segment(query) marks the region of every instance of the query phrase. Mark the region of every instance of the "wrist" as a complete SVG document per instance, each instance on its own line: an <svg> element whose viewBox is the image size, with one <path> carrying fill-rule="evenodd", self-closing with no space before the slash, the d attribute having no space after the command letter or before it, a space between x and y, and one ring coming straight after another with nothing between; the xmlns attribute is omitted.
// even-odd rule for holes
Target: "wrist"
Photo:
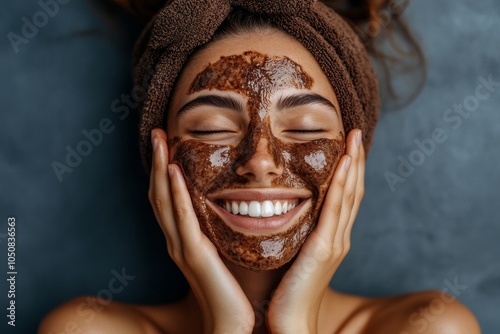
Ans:
<svg viewBox="0 0 500 334"><path fill-rule="evenodd" d="M286 334L293 333L316 334L318 331L318 324L319 308L309 305L303 305L303 307L290 310L283 310L280 315L273 312L268 313L267 322L270 333L275 334Z"/></svg>
<svg viewBox="0 0 500 334"><path fill-rule="evenodd" d="M218 324L214 324L213 328L205 328L204 334L251 334L253 330L254 326L253 322L251 323L247 323L235 320L237 319L232 319L231 321L227 321L223 323Z"/></svg>
<svg viewBox="0 0 500 334"><path fill-rule="evenodd" d="M292 333L311 334L317 334L317 331L316 326L313 327L305 325L303 326L297 326L293 325L295 326L288 326L285 328L274 329L270 329L270 333L273 334L288 334Z"/></svg>

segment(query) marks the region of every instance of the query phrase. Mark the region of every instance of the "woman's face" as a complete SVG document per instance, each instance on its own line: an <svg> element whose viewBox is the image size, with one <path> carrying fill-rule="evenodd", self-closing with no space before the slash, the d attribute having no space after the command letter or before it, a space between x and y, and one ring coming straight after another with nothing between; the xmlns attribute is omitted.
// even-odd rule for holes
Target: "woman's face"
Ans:
<svg viewBox="0 0 500 334"><path fill-rule="evenodd" d="M167 129L170 151L170 162L179 164L183 172L201 228L226 259L242 267L256 271L274 269L282 266L294 257L317 221L321 206L338 161L345 151L345 137L337 100L331 85L313 57L299 42L279 31L270 30L262 34L242 34L226 37L201 50L184 70L175 88L168 112Z"/></svg>

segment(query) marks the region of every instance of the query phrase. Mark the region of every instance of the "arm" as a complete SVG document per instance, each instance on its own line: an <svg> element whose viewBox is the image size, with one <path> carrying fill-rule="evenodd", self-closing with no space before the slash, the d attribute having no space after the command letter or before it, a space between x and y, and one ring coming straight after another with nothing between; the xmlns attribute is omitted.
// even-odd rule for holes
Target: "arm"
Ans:
<svg viewBox="0 0 500 334"><path fill-rule="evenodd" d="M236 280L222 261L214 245L201 231L180 166L169 164L166 132L160 129L155 129L152 134L153 150L153 160L150 185L149 197L157 219L165 235L169 254L181 270L188 281L202 311L204 328L204 333L251 333L254 323L254 313L249 301Z"/></svg>

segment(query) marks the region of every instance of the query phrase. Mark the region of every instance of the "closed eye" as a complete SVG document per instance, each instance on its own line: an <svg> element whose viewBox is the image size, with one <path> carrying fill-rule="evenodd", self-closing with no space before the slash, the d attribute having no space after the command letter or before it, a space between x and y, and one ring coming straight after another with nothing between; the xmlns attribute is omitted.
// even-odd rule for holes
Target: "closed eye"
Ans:
<svg viewBox="0 0 500 334"><path fill-rule="evenodd" d="M236 133L235 131L225 130L194 130L190 133L194 135L205 136L217 134L232 133Z"/></svg>
<svg viewBox="0 0 500 334"><path fill-rule="evenodd" d="M326 131L322 129L303 130L305 129L294 129L290 130L286 130L285 132L298 133L321 133Z"/></svg>
<svg viewBox="0 0 500 334"><path fill-rule="evenodd" d="M329 131L321 128L317 129L290 129L282 131L283 140L300 143L303 142L308 142L321 139L329 137Z"/></svg>

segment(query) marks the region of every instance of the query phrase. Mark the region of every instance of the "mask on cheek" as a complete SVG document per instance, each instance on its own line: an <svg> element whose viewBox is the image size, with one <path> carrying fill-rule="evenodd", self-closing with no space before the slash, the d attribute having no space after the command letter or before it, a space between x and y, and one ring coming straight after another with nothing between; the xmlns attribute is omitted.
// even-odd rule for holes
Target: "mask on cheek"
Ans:
<svg viewBox="0 0 500 334"><path fill-rule="evenodd" d="M239 266L255 271L276 269L289 262L298 252L317 222L322 205L336 166L345 149L344 137L342 133L335 139L320 139L302 143L291 143L282 141L273 136L265 110L270 96L274 91L291 86L299 89L308 88L300 66L287 59L282 68L267 63L278 61L251 53L254 58L242 58L246 63L231 67L239 72L230 74L235 87L222 87L230 81L224 80L210 83L212 77L221 78L215 63L199 75L194 83L191 91L215 88L222 91L229 90L244 94L249 98L247 105L250 116L250 122L244 136L237 146L215 145L192 139L173 138L171 149L172 162L178 164L183 171L194 209L199 221L201 230L213 243L223 257ZM209 202L208 196L229 189L237 189L244 192L249 183L249 178L237 173L238 168L245 165L252 159L261 140L266 140L269 154L282 173L273 179L271 186L277 188L308 190L311 195L309 207L284 231L254 234L243 233L230 228L213 208L226 211L224 202ZM238 82L238 74L246 80L244 85ZM223 75L227 75L227 65L223 63L225 71ZM258 70L253 69L258 60ZM237 87L246 90L238 92ZM278 78L273 81L273 74Z"/></svg>

